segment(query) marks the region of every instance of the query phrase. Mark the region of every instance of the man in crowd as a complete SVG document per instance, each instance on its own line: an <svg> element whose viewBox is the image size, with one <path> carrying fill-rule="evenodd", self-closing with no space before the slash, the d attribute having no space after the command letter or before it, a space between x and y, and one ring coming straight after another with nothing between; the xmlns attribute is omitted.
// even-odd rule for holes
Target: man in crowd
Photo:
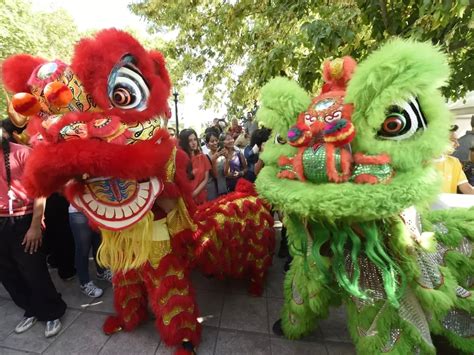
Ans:
<svg viewBox="0 0 474 355"><path fill-rule="evenodd" d="M228 131L231 135L234 140L236 140L243 131L241 126L238 124L238 120L235 118L233 118L231 122L231 126L229 127Z"/></svg>
<svg viewBox="0 0 474 355"><path fill-rule="evenodd" d="M24 317L15 328L15 333L22 333L31 328L37 320L46 322L45 336L50 337L58 334L61 328L61 323L59 319L65 313L66 305L51 280L46 263L46 257L42 250L42 232L41 228L45 203L44 199L33 199L27 196L21 182L21 177L30 151L28 147L10 142L10 132L5 131L4 126L8 126L9 120L2 120L0 127L0 138L1 142L0 165L0 280L16 305L25 310Z"/></svg>
<svg viewBox="0 0 474 355"><path fill-rule="evenodd" d="M247 115L247 119L244 125L245 132L247 133L250 138L252 135L258 127L258 124L254 121L253 114L250 112L248 112Z"/></svg>
<svg viewBox="0 0 474 355"><path fill-rule="evenodd" d="M465 163L464 168L463 167L464 173L465 173L469 183L470 184L474 186L474 145L470 147L469 157L469 161Z"/></svg>

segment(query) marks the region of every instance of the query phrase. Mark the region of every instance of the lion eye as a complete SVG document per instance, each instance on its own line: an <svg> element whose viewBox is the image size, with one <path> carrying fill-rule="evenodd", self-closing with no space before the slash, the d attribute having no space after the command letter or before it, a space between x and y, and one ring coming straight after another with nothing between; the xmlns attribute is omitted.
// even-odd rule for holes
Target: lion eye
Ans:
<svg viewBox="0 0 474 355"><path fill-rule="evenodd" d="M408 139L419 130L423 130L427 128L427 122L420 108L419 101L415 98L411 98L401 105L396 105L390 106L386 113L386 117L377 135L380 139L395 140L401 140Z"/></svg>
<svg viewBox="0 0 474 355"><path fill-rule="evenodd" d="M134 109L140 111L147 109L147 102L150 95L150 91L140 71L133 63L134 59L130 56L125 56L119 64L113 69L108 81L109 100L111 101L112 105L123 110L129 110Z"/></svg>
<svg viewBox="0 0 474 355"><path fill-rule="evenodd" d="M281 134L276 134L275 136L274 143L278 144L283 145L287 143L287 140L283 138L283 137L279 135Z"/></svg>

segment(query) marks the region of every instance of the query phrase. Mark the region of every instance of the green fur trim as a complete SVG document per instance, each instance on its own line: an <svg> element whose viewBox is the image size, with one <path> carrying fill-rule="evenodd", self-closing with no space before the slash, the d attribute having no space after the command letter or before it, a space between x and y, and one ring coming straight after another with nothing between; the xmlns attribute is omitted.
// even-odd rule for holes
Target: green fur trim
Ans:
<svg viewBox="0 0 474 355"><path fill-rule="evenodd" d="M256 183L257 191L274 206L288 213L293 213L302 217L331 222L342 219L347 223L383 219L397 214L404 209L412 205L431 201L433 196L439 192L439 182L437 174L431 169L419 169L410 174L397 174L389 184L364 185L352 183L336 184L322 184L302 183L298 181L277 178L278 168L266 165L259 174ZM414 174L417 178L413 179Z"/></svg>
<svg viewBox="0 0 474 355"><path fill-rule="evenodd" d="M298 114L306 110L311 102L309 94L295 82L286 78L281 77L277 77L268 82L261 90L261 108L258 110L256 119L266 127L271 128L274 132L279 134L286 139L288 128L295 123Z"/></svg>
<svg viewBox="0 0 474 355"><path fill-rule="evenodd" d="M426 289L417 284L413 288L418 300L426 312L429 312L434 317L438 319L443 317L454 305L457 298L455 291L456 291L457 282L456 281L447 268L440 267L440 270L443 276L443 283L438 289ZM436 308L432 306L436 304Z"/></svg>
<svg viewBox="0 0 474 355"><path fill-rule="evenodd" d="M423 225L429 230L437 231L437 239L448 246L457 246L462 238L466 237L472 241L474 241L474 208L466 209L457 208L448 210L430 211L424 214L423 215ZM441 230L436 230L436 225L437 223L441 224ZM443 226L448 229L448 233L443 233Z"/></svg>
<svg viewBox="0 0 474 355"><path fill-rule="evenodd" d="M297 339L308 334L313 331L317 320L316 314L311 309L308 300L305 284L306 279L303 273L303 258L297 255L292 262L290 268L285 277L284 284L285 301L282 313L282 329L286 337L290 339ZM293 287L295 287L299 297L295 297Z"/></svg>
<svg viewBox="0 0 474 355"><path fill-rule="evenodd" d="M358 354L381 354L385 346L389 343L390 331L396 329L401 329L400 336L393 346L392 350L383 354L389 354L398 355L413 354L416 347L420 348L422 354L435 354L435 349L425 342L422 338L417 328L400 318L397 309L393 307L388 302L380 301L371 306L365 306L360 312L352 301L347 304L349 320L349 330L356 346ZM375 320L375 325L372 332L365 334L370 328Z"/></svg>
<svg viewBox="0 0 474 355"><path fill-rule="evenodd" d="M386 240L388 247L397 263L403 271L408 281L418 278L420 274L419 266L413 253L415 246L416 248L415 242L406 228L400 217L395 217L385 221L386 229L385 235L390 236Z"/></svg>

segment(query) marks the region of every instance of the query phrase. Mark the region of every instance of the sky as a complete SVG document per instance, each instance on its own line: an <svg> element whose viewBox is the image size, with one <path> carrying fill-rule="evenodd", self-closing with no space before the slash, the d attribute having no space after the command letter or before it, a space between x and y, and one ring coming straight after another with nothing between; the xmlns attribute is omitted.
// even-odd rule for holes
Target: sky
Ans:
<svg viewBox="0 0 474 355"><path fill-rule="evenodd" d="M100 29L113 27L120 28L132 28L136 30L141 34L148 35L146 31L146 21L130 12L127 5L134 2L131 0L30 0L35 11L51 11L60 8L62 8L68 12L74 20L79 30L83 31L91 29ZM223 109L219 108L215 110L204 110L199 108L202 102L202 96L199 92L200 87L199 83L193 81L181 91L184 97L184 102L178 103L178 114L180 121L184 122L185 127L194 127L199 134L201 123L211 122L214 117L222 117L224 113ZM173 113L173 117L170 122L173 126L175 121L174 112L174 102L170 101ZM179 97L181 102L183 97Z"/></svg>

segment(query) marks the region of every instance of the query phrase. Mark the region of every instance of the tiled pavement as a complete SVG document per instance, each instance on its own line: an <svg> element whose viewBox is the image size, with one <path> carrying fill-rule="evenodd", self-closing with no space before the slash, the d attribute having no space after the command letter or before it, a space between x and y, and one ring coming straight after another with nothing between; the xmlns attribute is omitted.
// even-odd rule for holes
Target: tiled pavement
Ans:
<svg viewBox="0 0 474 355"><path fill-rule="evenodd" d="M220 281L206 278L197 273L193 273L193 283L196 289L201 314L204 318L203 325L202 342L198 349L198 354L266 354L284 355L289 354L301 355L312 354L355 354L354 348L349 338L343 309L334 309L327 320L322 321L313 334L300 341L291 341L275 336L270 329L278 318L283 301L283 260L275 258L266 283L264 296L259 299L246 294L245 282L239 281ZM123 332L108 336L102 333L101 326L107 315L113 312L111 287L105 282L97 281L106 290L101 298L93 300L81 294L76 281L65 282L59 279L55 271L51 271L52 278L68 306L68 310L62 320L63 328L59 335L48 339L44 338L44 324L38 323L30 330L22 334L16 334L12 331L21 318L23 312L13 304L5 290L0 285L0 354L23 354L27 353L56 354L172 354L171 349L166 347L160 340L151 320L130 333Z"/></svg>

